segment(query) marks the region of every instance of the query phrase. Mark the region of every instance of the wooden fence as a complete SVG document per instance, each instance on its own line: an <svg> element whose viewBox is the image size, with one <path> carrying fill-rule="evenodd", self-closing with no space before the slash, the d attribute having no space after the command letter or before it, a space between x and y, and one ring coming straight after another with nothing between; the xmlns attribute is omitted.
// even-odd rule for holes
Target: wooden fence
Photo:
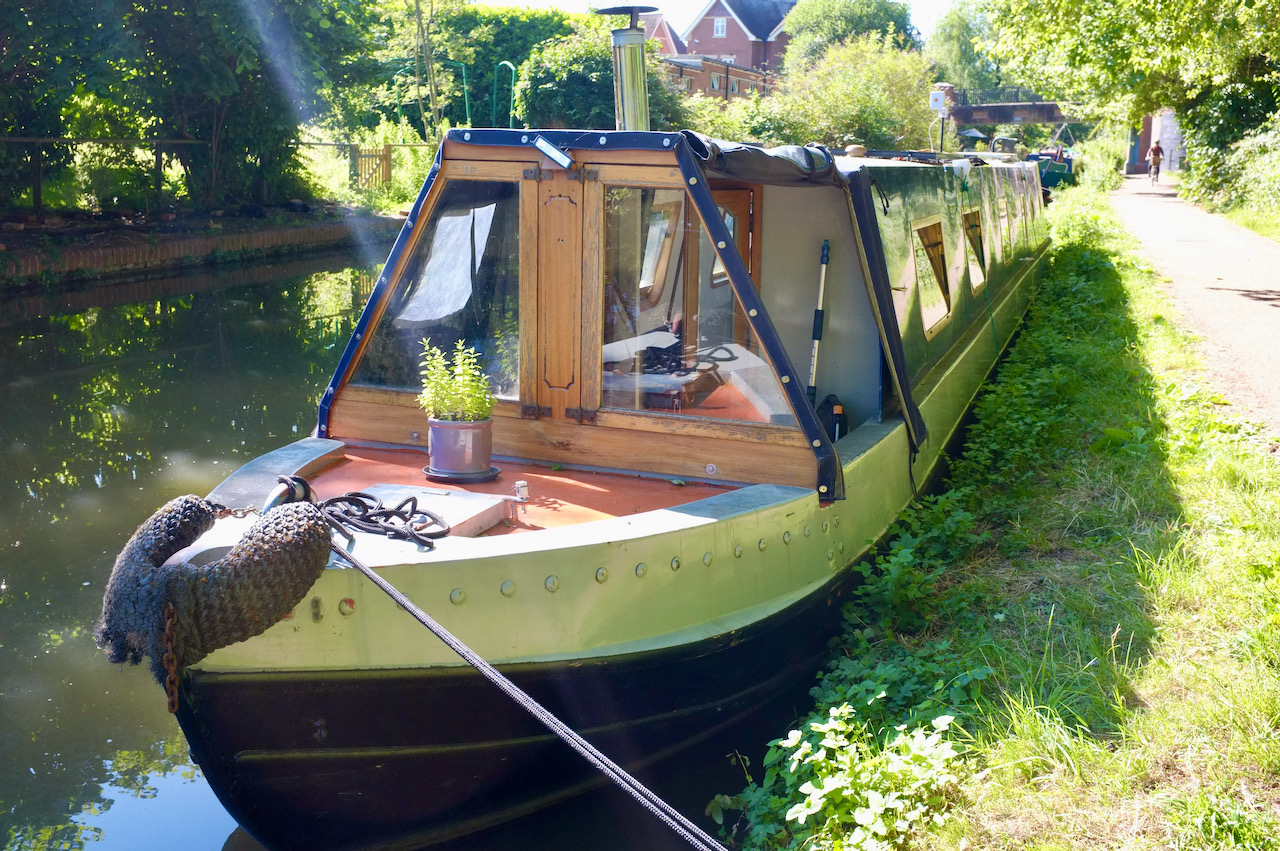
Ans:
<svg viewBox="0 0 1280 851"><path fill-rule="evenodd" d="M0 145L14 145L26 148L29 153L32 206L35 216L43 216L42 188L44 176L44 153L46 148L63 145L72 146L81 144L126 145L150 150L154 152L153 179L153 190L158 203L162 195L163 181L163 161L165 150L184 145L209 145L201 140L80 138L0 137ZM345 151L349 162L350 186L356 189L369 189L392 181L392 149L398 147L425 147L425 143L390 143L377 148L362 148L357 144L345 142L330 143L298 141L293 144L300 146L335 147Z"/></svg>

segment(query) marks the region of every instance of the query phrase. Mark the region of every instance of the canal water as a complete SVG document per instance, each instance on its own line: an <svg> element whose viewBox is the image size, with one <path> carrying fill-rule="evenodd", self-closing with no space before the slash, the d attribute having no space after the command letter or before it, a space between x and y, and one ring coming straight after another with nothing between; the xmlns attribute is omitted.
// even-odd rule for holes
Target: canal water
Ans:
<svg viewBox="0 0 1280 851"><path fill-rule="evenodd" d="M107 287L56 297L33 296L0 303L0 699L0 834L4 851L190 849L259 849L222 808L189 756L185 740L145 666L112 666L93 644L92 631L115 555L133 530L165 501L184 493L206 494L241 463L313 430L317 403L380 268L349 255L337 254ZM608 789L455 845L450 849L658 849L686 846L621 792ZM699 817L713 794L740 790L744 772L729 759L784 732L796 709L783 705L679 761L645 775L686 814Z"/></svg>

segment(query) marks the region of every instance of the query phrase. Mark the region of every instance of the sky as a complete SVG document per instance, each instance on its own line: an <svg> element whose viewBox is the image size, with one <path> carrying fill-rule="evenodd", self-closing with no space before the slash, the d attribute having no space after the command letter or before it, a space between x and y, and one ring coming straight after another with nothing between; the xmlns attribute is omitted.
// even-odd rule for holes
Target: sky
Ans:
<svg viewBox="0 0 1280 851"><path fill-rule="evenodd" d="M953 4L955 0L911 0L912 23L926 40L931 34L938 20ZM656 6L673 25L678 32L683 30L691 20L706 5L706 0L651 0L643 5ZM503 0L504 3L537 8L557 8L571 12L583 12L596 8L624 5L623 0ZM642 0L630 0L638 5Z"/></svg>

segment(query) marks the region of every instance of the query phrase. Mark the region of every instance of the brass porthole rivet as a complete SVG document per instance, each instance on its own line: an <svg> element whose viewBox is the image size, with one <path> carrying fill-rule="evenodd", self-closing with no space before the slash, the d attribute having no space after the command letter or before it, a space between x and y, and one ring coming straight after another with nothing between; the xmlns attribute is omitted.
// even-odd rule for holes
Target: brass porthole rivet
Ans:
<svg viewBox="0 0 1280 851"><path fill-rule="evenodd" d="M740 558L743 554L743 547L740 545L735 545L733 552L735 558Z"/></svg>
<svg viewBox="0 0 1280 851"><path fill-rule="evenodd" d="M642 563L638 563L635 569L635 573L637 577L643 577L647 572L647 567L645 563L641 562Z"/></svg>
<svg viewBox="0 0 1280 851"><path fill-rule="evenodd" d="M706 552L702 559L704 566L710 566L713 560L713 556L711 552Z"/></svg>
<svg viewBox="0 0 1280 851"><path fill-rule="evenodd" d="M696 185L698 181L697 177L695 176L689 178L689 184L692 185Z"/></svg>
<svg viewBox="0 0 1280 851"><path fill-rule="evenodd" d="M758 547L760 551L765 551L767 544L766 538L761 538L758 543Z"/></svg>
<svg viewBox="0 0 1280 851"><path fill-rule="evenodd" d="M450 601L455 605L460 605L464 603L466 599L466 592L461 588L454 588L450 594Z"/></svg>
<svg viewBox="0 0 1280 851"><path fill-rule="evenodd" d="M830 528L829 522L825 520L822 523L822 529L824 533L828 533Z"/></svg>
<svg viewBox="0 0 1280 851"><path fill-rule="evenodd" d="M722 240L717 242L717 248L722 250L726 248L726 243Z"/></svg>
<svg viewBox="0 0 1280 851"><path fill-rule="evenodd" d="M808 524L804 528L803 533L805 537L809 537L811 534L811 528Z"/></svg>
<svg viewBox="0 0 1280 851"><path fill-rule="evenodd" d="M560 586L560 581L558 577L554 575L548 576L544 584L547 591L554 593Z"/></svg>
<svg viewBox="0 0 1280 851"><path fill-rule="evenodd" d="M681 566L681 562L679 557L672 557L671 564L671 569L674 571L678 571Z"/></svg>
<svg viewBox="0 0 1280 851"><path fill-rule="evenodd" d="M789 544L791 539L791 535L790 531L784 531L782 539L784 544Z"/></svg>
<svg viewBox="0 0 1280 851"><path fill-rule="evenodd" d="M828 549L827 554L827 561L834 561L835 557L834 551Z"/></svg>
<svg viewBox="0 0 1280 851"><path fill-rule="evenodd" d="M511 580L505 580L500 587L500 593L507 598L512 597L516 591L516 584Z"/></svg>
<svg viewBox="0 0 1280 851"><path fill-rule="evenodd" d="M607 567L600 567L596 572L595 576L597 583L603 583L607 581L609 575Z"/></svg>

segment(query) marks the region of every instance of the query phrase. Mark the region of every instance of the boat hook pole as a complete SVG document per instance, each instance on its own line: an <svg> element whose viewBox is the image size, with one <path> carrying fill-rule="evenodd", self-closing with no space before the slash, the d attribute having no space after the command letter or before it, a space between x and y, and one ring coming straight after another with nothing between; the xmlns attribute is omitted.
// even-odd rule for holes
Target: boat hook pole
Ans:
<svg viewBox="0 0 1280 851"><path fill-rule="evenodd" d="M816 379L819 349L820 342L822 338L824 319L824 308L826 281L830 253L829 240L824 239L821 250L819 283L816 308L814 312L812 336L812 349L809 382L807 389L808 400L811 404L816 405Z"/></svg>
<svg viewBox="0 0 1280 851"><path fill-rule="evenodd" d="M725 847L664 801L557 718L549 711L497 670L411 601L401 592L335 541L331 541L332 550L364 575L462 658L608 777L693 846L701 851L727 851Z"/></svg>

